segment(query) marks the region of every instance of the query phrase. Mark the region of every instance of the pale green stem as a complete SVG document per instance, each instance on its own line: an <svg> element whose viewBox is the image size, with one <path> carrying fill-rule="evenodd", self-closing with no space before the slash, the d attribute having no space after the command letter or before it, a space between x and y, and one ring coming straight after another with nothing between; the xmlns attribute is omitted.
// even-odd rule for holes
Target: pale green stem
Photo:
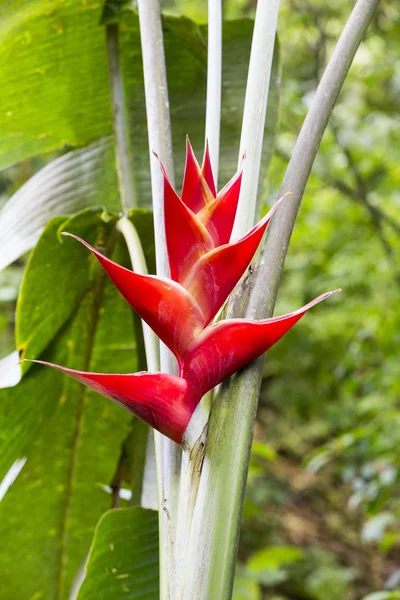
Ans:
<svg viewBox="0 0 400 600"><path fill-rule="evenodd" d="M208 47L207 70L206 125L206 139L208 143L213 174L217 189L218 189L219 152L220 138L221 98L222 45L222 4L221 0L208 0Z"/></svg>
<svg viewBox="0 0 400 600"><path fill-rule="evenodd" d="M137 206L129 148L129 132L126 115L123 80L120 63L119 42L119 26L116 24L106 26L107 51L109 66L109 72L113 114L113 124L115 140L115 155L120 195L123 212L126 214L129 209Z"/></svg>
<svg viewBox="0 0 400 600"><path fill-rule="evenodd" d="M256 415L263 362L262 357L222 385L211 414L206 450L194 514L190 543L187 554L187 565L193 562L194 567L187 579L186 598L229 600L231 596L244 495L252 440L254 419ZM356 51L378 5L379 0L358 0L325 71L300 134L284 180L281 195L290 190L293 195L283 203L272 220L269 232L254 276L246 279L242 285L242 294L234 297L240 308L230 306L229 316L245 315L249 318L263 318L272 314L280 277L292 229L310 170L329 117ZM247 294L252 289L250 300L245 311Z"/></svg>
<svg viewBox="0 0 400 600"><path fill-rule="evenodd" d="M270 81L279 7L279 0L260 0L257 4L247 83L238 163L240 165L244 154L243 175L239 203L231 239L237 239L251 228L255 220L257 193L266 116Z"/></svg>
<svg viewBox="0 0 400 600"><path fill-rule="evenodd" d="M159 0L138 0L138 5L143 63L150 158L152 192L153 202L157 273L161 276L169 276L169 271L166 247L164 223L163 180L158 160L154 154L161 160L172 183L173 183L173 158L166 70L160 8ZM177 511L181 450L175 443L155 431L155 442L159 496L160 556L160 595L163 600L172 599L173 595L170 586L173 580L174 536L174 527L177 517ZM171 354L164 344L160 346L160 364L162 372L175 372L175 362Z"/></svg>

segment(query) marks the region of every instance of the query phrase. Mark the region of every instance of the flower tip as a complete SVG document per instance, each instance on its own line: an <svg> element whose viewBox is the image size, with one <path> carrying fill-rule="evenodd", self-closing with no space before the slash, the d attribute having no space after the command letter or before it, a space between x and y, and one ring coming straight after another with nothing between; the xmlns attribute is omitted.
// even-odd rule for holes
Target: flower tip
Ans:
<svg viewBox="0 0 400 600"><path fill-rule="evenodd" d="M61 235L68 237L70 237L76 240L84 245L90 250L94 252L96 252L87 242L78 236L69 232L61 232Z"/></svg>
<svg viewBox="0 0 400 600"><path fill-rule="evenodd" d="M32 359L24 358L22 359L21 359L19 364L24 363L22 362L27 362L41 364L49 364L44 361Z"/></svg>
<svg viewBox="0 0 400 600"><path fill-rule="evenodd" d="M293 192L287 192L281 197L277 200L268 213L268 217L271 218L283 200L287 197L293 194L291 193Z"/></svg>
<svg viewBox="0 0 400 600"><path fill-rule="evenodd" d="M246 158L246 151L244 151L240 158L237 173L241 175L242 175Z"/></svg>
<svg viewBox="0 0 400 600"><path fill-rule="evenodd" d="M342 292L342 288L337 288L337 289L332 292L334 293L338 293Z"/></svg>
<svg viewBox="0 0 400 600"><path fill-rule="evenodd" d="M164 183L166 181L170 182L164 166L158 154L154 151L153 150L153 154L158 161L160 166L161 171L164 179Z"/></svg>

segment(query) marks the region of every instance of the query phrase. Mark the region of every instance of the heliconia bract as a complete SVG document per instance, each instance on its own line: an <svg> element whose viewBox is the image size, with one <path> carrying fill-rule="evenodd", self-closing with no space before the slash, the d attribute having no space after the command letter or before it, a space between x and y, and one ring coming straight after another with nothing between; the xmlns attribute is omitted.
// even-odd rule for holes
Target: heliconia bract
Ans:
<svg viewBox="0 0 400 600"><path fill-rule="evenodd" d="M100 263L110 278L129 304L176 356L179 371L178 376L162 373L106 374L81 372L47 362L35 361L56 368L119 404L177 443L181 442L192 415L204 394L269 349L314 305L330 296L334 292L327 292L293 313L259 321L236 319L222 321L210 324L249 265L263 236L272 215L279 205L279 200L265 217L238 241L230 242L240 191L242 175L241 169L217 195L207 145L201 168L196 160L189 142L187 142L187 155L181 198L173 189L162 166L164 181L164 207L166 239L171 278L165 278L138 274L117 264L76 236L66 233L87 246Z"/></svg>

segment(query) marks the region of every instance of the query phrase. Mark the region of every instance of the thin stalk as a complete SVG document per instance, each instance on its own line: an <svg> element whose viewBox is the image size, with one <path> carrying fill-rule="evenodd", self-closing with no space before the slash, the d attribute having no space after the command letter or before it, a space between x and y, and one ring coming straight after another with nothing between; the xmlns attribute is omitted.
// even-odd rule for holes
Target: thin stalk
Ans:
<svg viewBox="0 0 400 600"><path fill-rule="evenodd" d="M132 168L130 158L128 124L127 126L123 81L120 63L119 42L119 27L116 23L106 26L107 53L108 55L110 84L112 98L113 120L113 124L115 140L115 155L120 195L123 212L126 214L129 209L137 206Z"/></svg>
<svg viewBox="0 0 400 600"><path fill-rule="evenodd" d="M157 477L155 452L154 433L153 429L149 428L149 433L147 441L146 459L143 479L141 501L140 503L143 508L148 508L154 510L158 510L158 500Z"/></svg>
<svg viewBox="0 0 400 600"><path fill-rule="evenodd" d="M124 216L117 222L117 228L123 236L127 245L133 269L137 274L147 274L148 270L140 239L136 229L132 222ZM142 327L146 358L148 371L153 372L159 371L160 367L158 338L149 326L142 320Z"/></svg>
<svg viewBox="0 0 400 600"><path fill-rule="evenodd" d="M131 445L132 451L131 462L132 460L131 479L131 485L132 495L128 505L132 506L143 506L141 502L143 494L147 454L147 441L149 437L149 426L139 419L135 419L131 433L132 444Z"/></svg>
<svg viewBox="0 0 400 600"><path fill-rule="evenodd" d="M253 426L257 409L263 362L262 357L222 386L211 413L208 438L195 511L187 563L194 562L194 569L191 573L192 585L188 585L187 597L194 597L198 600L213 598L229 600L231 596L240 525L253 431ZM280 191L281 196L288 191L293 192L273 218L253 278L247 278L242 285L242 297L250 298L245 315L250 318L262 318L272 315L280 277L291 234L303 193L317 150L336 100L356 51L378 5L380 0L358 0L325 71L299 136ZM229 311L238 316L234 306ZM237 301L243 307L247 303Z"/></svg>
<svg viewBox="0 0 400 600"><path fill-rule="evenodd" d="M270 81L279 7L279 0L260 0L257 4L247 83L239 155L239 166L245 153L246 158L244 166L240 198L232 235L232 239L237 239L252 227L255 217L259 175L265 124Z"/></svg>
<svg viewBox="0 0 400 600"><path fill-rule="evenodd" d="M134 177L131 162L129 132L122 71L120 61L119 34L119 24L106 25L106 35L110 85L112 103L115 157L122 211L126 215L129 209L137 206ZM151 462L155 458L148 453L143 455L146 444L144 437L146 430L142 424L135 423L135 444L133 451L136 456L136 466L142 461L144 468L139 469L133 474L132 487L132 500L139 501L142 490L146 495L147 505L157 502L157 494L147 485L148 473L151 469ZM147 268L139 237L133 225L125 217L119 222L118 226L126 241L134 270L140 273L147 273ZM159 370L159 349L156 337L146 324L142 321L143 332L147 365L149 370L155 371ZM149 498L153 492L154 499ZM142 476L142 481L138 481Z"/></svg>
<svg viewBox="0 0 400 600"><path fill-rule="evenodd" d="M152 430L148 428L148 440L143 439L144 433L143 427L139 425L135 427L134 448L134 454L136 454L136 464L140 464L141 459L144 464L143 472L134 474L132 478L132 488L133 492L132 499L135 503L147 508L157 509L157 491L153 483L155 472L155 461L154 450L150 447L155 444ZM148 270L140 238L134 225L127 217L123 216L117 223L117 229L121 232L126 242L133 269L136 273L143 274L147 274ZM148 371L155 372L160 371L159 345L157 336L145 322L141 320L147 367ZM141 448L146 448L144 454L140 455ZM139 486L139 477L141 477L141 481ZM135 447L138 446L139 450Z"/></svg>
<svg viewBox="0 0 400 600"><path fill-rule="evenodd" d="M161 160L172 183L173 181L173 157L166 70L160 7L159 0L138 0L138 6L143 64L148 131L156 249L156 262L158 276L169 276L164 224L163 193L163 181L158 161L154 154ZM155 444L159 498L160 562L160 597L164 600L173 597L170 586L173 579L174 534L178 497L181 450L177 445L155 431ZM162 372L174 372L176 363L165 345L161 344L160 351L160 364Z"/></svg>
<svg viewBox="0 0 400 600"><path fill-rule="evenodd" d="M221 0L208 0L208 47L207 70L206 124L205 136L208 143L212 169L217 189L218 189L219 152L220 140L221 98L222 47L222 4Z"/></svg>

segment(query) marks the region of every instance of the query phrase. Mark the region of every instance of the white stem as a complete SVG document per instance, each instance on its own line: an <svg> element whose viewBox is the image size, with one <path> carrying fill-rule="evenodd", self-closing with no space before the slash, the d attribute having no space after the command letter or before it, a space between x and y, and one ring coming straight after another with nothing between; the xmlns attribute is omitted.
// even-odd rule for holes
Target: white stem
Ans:
<svg viewBox="0 0 400 600"><path fill-rule="evenodd" d="M163 193L163 180L158 159L153 155L154 151L163 164L170 179L173 184L173 158L166 70L163 41L160 6L159 0L138 0L138 5L143 65L149 145L156 248L156 262L158 276L169 276L169 270L165 239ZM174 544L174 525L176 521L181 453L180 448L170 440L155 431L155 444L159 498L160 556L160 597L164 600L173 598ZM160 364L162 372L173 372L175 368L174 359L165 345L160 345Z"/></svg>
<svg viewBox="0 0 400 600"><path fill-rule="evenodd" d="M259 0L257 5L250 59L243 118L239 157L239 165L244 153L246 157L244 167L240 198L232 235L232 239L237 239L250 229L254 222L255 216L259 175L270 80L278 16L279 0Z"/></svg>
<svg viewBox="0 0 400 600"><path fill-rule="evenodd" d="M149 428L149 431L147 443L146 458L145 462L142 486L141 501L140 503L142 507L154 510L158 510L158 500L157 477L155 452L154 433L153 429Z"/></svg>
<svg viewBox="0 0 400 600"><path fill-rule="evenodd" d="M212 169L217 189L218 189L219 152L220 138L221 98L222 45L222 4L221 0L208 0L208 49L207 72L207 89L206 112L206 139L208 142Z"/></svg>
<svg viewBox="0 0 400 600"><path fill-rule="evenodd" d="M182 456L181 471L181 483L179 492L179 520L177 526L175 541L175 558L176 570L175 577L176 583L174 600L183 600L198 597L192 594L187 596L187 587L185 582L190 579L193 572L193 564L187 563L187 554L192 528L193 518L197 497L205 448L207 433L207 421L206 419L201 433L195 440L190 452L184 452ZM202 409L208 416L209 411ZM196 416L197 408L192 418Z"/></svg>
<svg viewBox="0 0 400 600"><path fill-rule="evenodd" d="M166 249L164 222L163 187L163 179L159 162L154 154L155 152L162 163L171 182L173 184L174 172L167 81L159 0L138 0L138 5L143 63L150 160L152 193L154 217L154 226L156 238L156 256L157 274L161 276L169 276L169 268Z"/></svg>
<svg viewBox="0 0 400 600"><path fill-rule="evenodd" d="M181 446L185 451L185 453L190 453L201 436L207 424L210 414L212 397L212 393L210 390L203 398L196 408L183 435Z"/></svg>

